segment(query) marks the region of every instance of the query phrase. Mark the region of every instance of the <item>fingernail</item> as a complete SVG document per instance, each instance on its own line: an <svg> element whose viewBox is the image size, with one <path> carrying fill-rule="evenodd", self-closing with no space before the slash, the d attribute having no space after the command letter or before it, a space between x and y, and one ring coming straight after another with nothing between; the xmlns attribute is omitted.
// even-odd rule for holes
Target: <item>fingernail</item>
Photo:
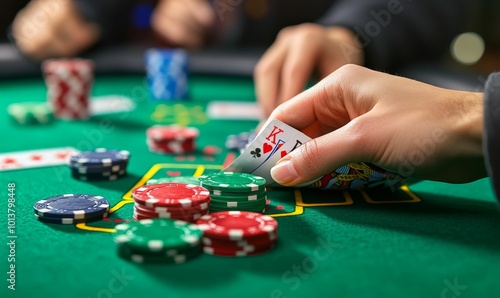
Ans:
<svg viewBox="0 0 500 298"><path fill-rule="evenodd" d="M294 180L298 177L298 174L294 168L291 161L290 160L286 160L281 162L280 162L271 169L270 173L272 177L277 183L282 184L286 184L293 181Z"/></svg>

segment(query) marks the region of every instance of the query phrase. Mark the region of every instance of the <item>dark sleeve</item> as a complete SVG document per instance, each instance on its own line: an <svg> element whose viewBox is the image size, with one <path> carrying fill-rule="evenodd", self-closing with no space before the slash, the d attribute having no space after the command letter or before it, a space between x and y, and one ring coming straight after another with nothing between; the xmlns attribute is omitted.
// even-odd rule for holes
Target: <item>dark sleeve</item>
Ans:
<svg viewBox="0 0 500 298"><path fill-rule="evenodd" d="M436 58L442 55L448 48L451 41L460 31L465 22L469 5L466 0L340 0L335 3L319 21L322 25L340 25L351 29L358 37L365 54L365 66L377 69L390 70L420 59Z"/></svg>
<svg viewBox="0 0 500 298"><path fill-rule="evenodd" d="M498 129L500 128L500 73L491 74L485 85L484 110L484 149L486 166L498 199L500 200L500 134Z"/></svg>
<svg viewBox="0 0 500 298"><path fill-rule="evenodd" d="M125 39L130 24L132 4L132 0L73 0L79 12L81 13L82 17L88 21L96 23L99 27L101 31L101 43L110 43L122 41Z"/></svg>

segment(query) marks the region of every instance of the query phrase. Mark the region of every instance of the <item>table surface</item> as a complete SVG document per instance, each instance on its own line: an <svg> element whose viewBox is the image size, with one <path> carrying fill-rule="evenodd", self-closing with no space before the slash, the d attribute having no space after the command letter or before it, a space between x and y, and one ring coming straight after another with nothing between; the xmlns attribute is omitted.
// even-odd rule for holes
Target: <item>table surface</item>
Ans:
<svg viewBox="0 0 500 298"><path fill-rule="evenodd" d="M413 180L398 189L348 192L283 189L269 189L270 206L267 211L279 221L279 242L273 251L259 256L232 258L203 255L187 263L173 266L133 264L118 258L111 233L116 223L132 219L130 190L152 177L162 177L174 172L189 175L218 171L229 153L225 149L212 160L198 151L192 156L157 155L149 152L145 143L145 131L150 125L175 123L198 127L201 132L198 142L198 149L208 145L223 147L227 135L251 130L257 124L253 121L211 120L205 113L206 103L215 100L254 101L253 85L250 79L206 76L194 76L190 82L191 102L159 102L150 101L143 77L137 76L97 77L93 90L94 95L120 94L131 98L138 104L135 111L96 116L87 121L57 121L49 125L19 126L9 121L4 108L11 102L44 100L46 90L41 78L0 81L0 108L4 114L0 118L1 152L69 146L82 150L100 147L126 149L132 153L127 176L117 181L89 183L72 179L66 166L0 172L1 209L3 243L7 243L7 213L8 183L15 183L16 241L15 253L16 277L16 291L8 290L4 275L1 297L137 297L145 294L151 297L438 297L499 297L497 290L500 279L500 214L488 179L460 185ZM44 224L34 219L32 206L37 200L63 193L87 193L103 195L111 202L114 211L108 220L87 225L67 226ZM1 272L9 271L7 245L1 245Z"/></svg>

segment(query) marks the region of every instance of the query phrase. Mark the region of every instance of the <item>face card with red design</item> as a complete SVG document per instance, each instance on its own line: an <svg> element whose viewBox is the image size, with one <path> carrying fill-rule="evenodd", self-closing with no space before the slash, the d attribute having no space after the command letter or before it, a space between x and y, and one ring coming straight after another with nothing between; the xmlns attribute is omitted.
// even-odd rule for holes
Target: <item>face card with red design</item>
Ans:
<svg viewBox="0 0 500 298"><path fill-rule="evenodd" d="M63 147L61 148L55 148L34 150L5 153L0 153L0 171L6 171L40 167L57 166L66 164L69 157L72 153L79 152L75 148L69 147Z"/></svg>
<svg viewBox="0 0 500 298"><path fill-rule="evenodd" d="M273 120L261 132L247 148L232 164L227 167L224 171L242 172L249 173L260 176L266 179L269 185L274 183L270 175L270 170L276 163L280 159L300 145L311 139L292 127L277 120Z"/></svg>

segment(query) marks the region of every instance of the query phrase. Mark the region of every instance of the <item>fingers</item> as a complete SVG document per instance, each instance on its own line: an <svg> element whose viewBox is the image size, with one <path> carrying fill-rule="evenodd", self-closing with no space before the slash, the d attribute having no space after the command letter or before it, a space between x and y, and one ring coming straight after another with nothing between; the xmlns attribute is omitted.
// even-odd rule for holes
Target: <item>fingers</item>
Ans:
<svg viewBox="0 0 500 298"><path fill-rule="evenodd" d="M271 170L271 177L278 183L285 186L292 186L302 184L317 179L325 174L350 162L366 161L362 150L358 145L362 135L357 132L363 131L357 128L356 120L332 132L316 138L304 144L279 161Z"/></svg>
<svg viewBox="0 0 500 298"><path fill-rule="evenodd" d="M53 57L63 57L76 55L96 42L99 37L99 30L96 25L88 23L81 18L72 1L66 1L64 2L47 0L41 1L33 1L17 15L13 25L13 34L21 51L35 60L41 60Z"/></svg>
<svg viewBox="0 0 500 298"><path fill-rule="evenodd" d="M203 43L207 32L215 21L215 13L207 1L203 0L163 0L155 10L152 21L153 29L174 46L180 46L190 48L195 48L200 47Z"/></svg>
<svg viewBox="0 0 500 298"><path fill-rule="evenodd" d="M255 89L257 98L263 110L266 117L269 116L274 109L278 104L278 96L279 92L281 68L287 51L287 43L283 42L284 43L277 43L269 48L255 67L254 76Z"/></svg>

